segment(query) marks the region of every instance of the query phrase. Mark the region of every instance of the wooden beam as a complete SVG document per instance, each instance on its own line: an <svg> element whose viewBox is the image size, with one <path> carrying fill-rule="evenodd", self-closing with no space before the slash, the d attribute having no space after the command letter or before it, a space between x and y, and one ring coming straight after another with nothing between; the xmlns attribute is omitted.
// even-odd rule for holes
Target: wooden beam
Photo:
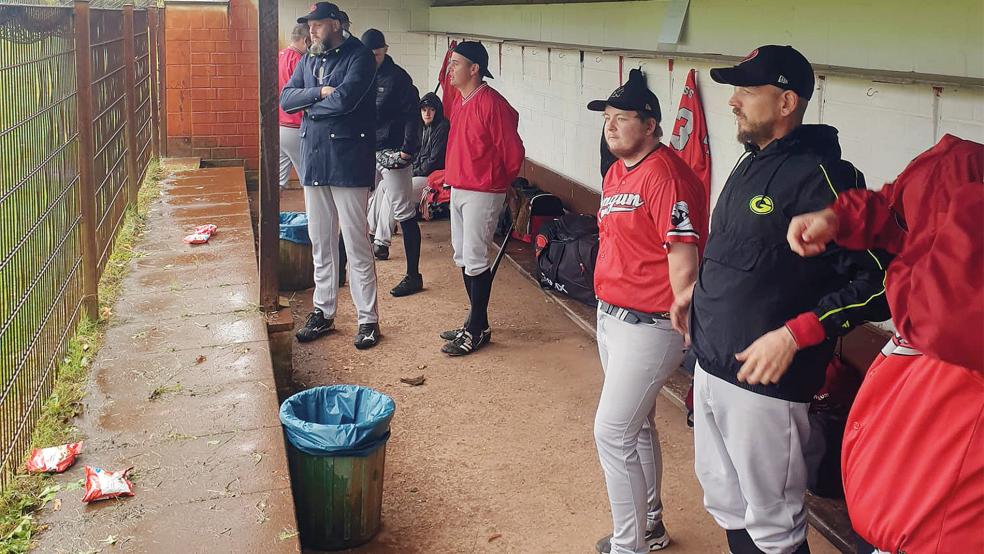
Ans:
<svg viewBox="0 0 984 554"><path fill-rule="evenodd" d="M278 0L259 0L258 10L259 30L259 100L260 122L260 170L258 223L259 241L259 254L258 258L260 289L259 303L262 309L268 312L279 310L278 300L279 228L280 194L279 185L279 127L278 40Z"/></svg>

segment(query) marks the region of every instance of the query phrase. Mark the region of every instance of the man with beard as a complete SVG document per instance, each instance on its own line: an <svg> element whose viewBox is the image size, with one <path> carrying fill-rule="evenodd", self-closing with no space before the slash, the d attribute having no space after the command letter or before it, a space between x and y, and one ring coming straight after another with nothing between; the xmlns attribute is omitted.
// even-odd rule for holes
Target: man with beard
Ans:
<svg viewBox="0 0 984 554"><path fill-rule="evenodd" d="M501 95L483 80L492 76L488 69L488 52L480 42L463 41L456 46L448 64L449 81L460 93L449 109L452 118L446 158L446 183L452 187L450 206L452 243L455 265L461 268L466 291L470 301L469 316L462 328L442 332L441 337L447 341L441 351L451 356L469 355L491 341L491 330L488 319L488 309L493 277L492 270L491 241L505 198L506 191L521 169L526 150L518 133L518 114Z"/></svg>
<svg viewBox="0 0 984 554"><path fill-rule="evenodd" d="M607 485L615 532L596 543L598 553L639 554L664 548L670 543L662 518L661 486L662 458L654 417L656 398L665 381L681 366L685 337L673 328L669 313L677 301L689 303L689 292L697 276L699 255L707 236L707 206L701 182L683 160L661 142L661 113L657 97L648 89L642 72L634 69L625 85L615 90L608 99L589 102L588 110L604 112L604 136L611 153L617 158L605 175L598 219L600 238L593 283L598 300L597 342L605 379L595 419L594 434Z"/></svg>
<svg viewBox="0 0 984 554"><path fill-rule="evenodd" d="M416 203L412 195L412 161L420 147L418 106L419 100L418 92L407 72L395 63L387 53L388 49L383 33L376 29L369 29L362 36L362 43L373 52L377 68L376 83L377 122L376 127L376 178L378 185L374 195L374 229L369 230L374 236L374 256L382 261L389 257L389 248L393 232L392 221L399 223L403 237L407 271L400 283L390 291L393 296L400 297L411 295L423 289L422 277L419 272L419 262L421 237L416 215Z"/></svg>
<svg viewBox="0 0 984 554"><path fill-rule="evenodd" d="M303 328L296 333L299 342L312 341L333 330L339 282L339 232L342 236L349 263L350 291L357 310L358 326L354 344L359 350L375 346L380 339L376 298L376 279L366 217L369 188L374 181L375 98L374 89L375 65L372 53L355 37L344 38L340 12L337 6L327 1L314 4L312 13L298 19L298 23L308 24L312 41L310 52L298 65L281 96L281 106L287 113L304 112L301 129L302 174L314 264L315 289L313 297L314 308Z"/></svg>
<svg viewBox="0 0 984 554"><path fill-rule="evenodd" d="M803 118L814 88L814 73L807 59L792 47L768 45L756 49L735 67L711 70L711 79L736 87L729 102L738 123L738 139L747 150L730 175L716 205L699 277L693 290L689 326L695 355L694 400L695 470L704 491L704 506L726 532L732 554L760 553L783 554L809 552L804 498L808 478L802 449L809 436L808 406L822 384L838 337L867 320L884 320L889 316L883 282L889 256L883 252L850 251L834 246L817 258L802 258L791 251L785 237L791 217L825 208L843 191L864 188L863 176L848 162L841 160L836 130L826 125L803 125ZM674 315L686 329L686 316L681 302Z"/></svg>

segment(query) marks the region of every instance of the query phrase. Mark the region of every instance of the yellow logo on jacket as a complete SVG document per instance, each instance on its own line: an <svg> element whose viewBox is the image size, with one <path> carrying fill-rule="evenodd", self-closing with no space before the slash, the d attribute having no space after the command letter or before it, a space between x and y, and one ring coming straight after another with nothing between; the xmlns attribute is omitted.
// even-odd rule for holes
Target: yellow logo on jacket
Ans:
<svg viewBox="0 0 984 554"><path fill-rule="evenodd" d="M752 212L758 215L766 215L770 213L774 210L774 205L773 201L770 197L763 195L756 195L749 202L749 207Z"/></svg>

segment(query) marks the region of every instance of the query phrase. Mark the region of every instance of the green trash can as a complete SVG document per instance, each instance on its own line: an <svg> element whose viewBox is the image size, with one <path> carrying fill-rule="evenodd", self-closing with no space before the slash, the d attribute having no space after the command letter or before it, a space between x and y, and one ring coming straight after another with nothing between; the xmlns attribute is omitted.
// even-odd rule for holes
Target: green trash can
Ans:
<svg viewBox="0 0 984 554"><path fill-rule="evenodd" d="M340 550L355 547L371 540L380 528L386 443L389 437L389 424L395 410L395 403L387 396L370 388L348 385L336 385L305 390L290 397L281 405L280 416L288 441L288 454L293 492L301 542L308 547L324 550Z"/></svg>

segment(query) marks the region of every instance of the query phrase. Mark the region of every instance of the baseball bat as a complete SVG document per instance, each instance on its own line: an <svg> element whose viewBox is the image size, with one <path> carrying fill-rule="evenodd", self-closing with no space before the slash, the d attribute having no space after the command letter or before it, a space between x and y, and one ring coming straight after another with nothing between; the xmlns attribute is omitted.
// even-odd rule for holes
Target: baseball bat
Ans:
<svg viewBox="0 0 984 554"><path fill-rule="evenodd" d="M494 279L496 273L499 265L505 253L506 249L511 237L512 231L515 225L515 221L511 221L510 226L503 239L502 243L491 267L492 277Z"/></svg>

